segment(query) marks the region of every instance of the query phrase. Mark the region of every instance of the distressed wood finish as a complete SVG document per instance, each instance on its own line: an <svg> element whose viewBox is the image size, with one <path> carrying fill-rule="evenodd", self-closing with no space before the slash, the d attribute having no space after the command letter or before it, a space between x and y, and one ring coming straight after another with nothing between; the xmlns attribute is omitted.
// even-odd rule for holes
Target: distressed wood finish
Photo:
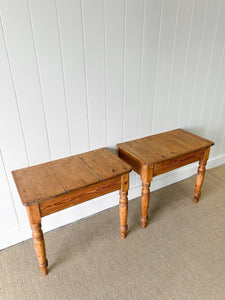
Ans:
<svg viewBox="0 0 225 300"><path fill-rule="evenodd" d="M153 177L186 165L194 162L199 161L199 165L194 194L194 202L198 202L200 196L205 172L205 168L209 155L210 147L215 143L211 141L198 136L181 129L177 129L171 131L123 143L117 144L119 157L129 164L141 177L142 183L142 191L141 202L142 210L141 217L142 227L146 226L148 218L148 211L150 195L150 184Z"/></svg>
<svg viewBox="0 0 225 300"><path fill-rule="evenodd" d="M43 274L46 275L48 263L46 256L44 237L41 227L41 218L64 209L108 193L118 190L120 190L119 210L120 216L120 227L121 237L125 239L127 230L127 218L128 202L127 195L129 184L129 174L131 167L105 148L100 149L74 156L69 157L23 169L17 170L12 172L22 203L26 206L28 216L32 230L33 242L40 268Z"/></svg>

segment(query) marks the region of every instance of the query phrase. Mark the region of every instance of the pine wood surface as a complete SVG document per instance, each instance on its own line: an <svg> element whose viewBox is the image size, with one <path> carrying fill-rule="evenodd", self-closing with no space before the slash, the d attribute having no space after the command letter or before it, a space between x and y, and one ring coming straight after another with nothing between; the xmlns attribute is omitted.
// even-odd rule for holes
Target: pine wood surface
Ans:
<svg viewBox="0 0 225 300"><path fill-rule="evenodd" d="M122 143L117 144L118 149L124 153L128 153L130 156L135 158L142 163L149 165L154 165L161 162L179 157L183 155L203 149L214 145L214 142L208 140L203 138L181 129L176 129L171 131L158 134L134 140Z"/></svg>
<svg viewBox="0 0 225 300"><path fill-rule="evenodd" d="M105 148L96 150L78 155L18 170L12 172L15 182L23 204L26 206L28 216L32 232L33 242L39 265L43 275L47 275L48 269L48 261L46 257L45 241L41 227L41 218L64 209L114 191L120 190L119 208L120 220L120 229L121 237L125 238L128 227L127 225L128 203L129 174L131 167L122 160Z"/></svg>
<svg viewBox="0 0 225 300"><path fill-rule="evenodd" d="M117 144L119 157L132 166L132 169L138 173L141 177L142 183L141 208L141 219L142 227L146 227L148 219L148 211L150 196L150 185L153 177L175 169L194 162L199 161L199 166L196 178L196 183L194 193L194 202L197 203L201 194L201 188L204 180L205 168L209 156L210 148L215 143L181 129L177 129L171 131L146 137L139 139Z"/></svg>
<svg viewBox="0 0 225 300"><path fill-rule="evenodd" d="M18 170L12 172L14 179L23 204L27 206L70 193L77 190L82 189L91 185L99 183L105 180L120 176L130 171L131 167L121 160L115 155L105 148L101 148L93 151L61 159L38 165Z"/></svg>

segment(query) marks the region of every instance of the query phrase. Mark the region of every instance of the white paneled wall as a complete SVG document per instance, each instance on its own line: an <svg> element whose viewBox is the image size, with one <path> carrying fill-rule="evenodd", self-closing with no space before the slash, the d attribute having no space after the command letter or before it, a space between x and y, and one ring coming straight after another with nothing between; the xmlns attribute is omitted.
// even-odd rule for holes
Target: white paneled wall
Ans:
<svg viewBox="0 0 225 300"><path fill-rule="evenodd" d="M116 143L180 127L215 141L217 145L212 149L208 166L212 167L225 162L225 0L38 0L0 0L0 248L4 248L31 237L25 210L21 203L11 175L12 170L83 152L105 146L114 149ZM43 218L44 232L118 204L118 196L117 192ZM153 190L191 175L197 170L195 164L155 178L152 185ZM140 195L140 178L132 172L131 177L130 199ZM119 223L119 217L114 226Z"/></svg>

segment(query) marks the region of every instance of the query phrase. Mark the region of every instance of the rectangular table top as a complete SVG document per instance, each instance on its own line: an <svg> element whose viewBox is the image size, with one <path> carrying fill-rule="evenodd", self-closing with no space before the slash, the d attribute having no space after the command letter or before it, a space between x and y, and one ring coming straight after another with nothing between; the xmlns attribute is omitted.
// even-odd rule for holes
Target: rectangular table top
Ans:
<svg viewBox="0 0 225 300"><path fill-rule="evenodd" d="M99 183L105 180L111 179L118 176L121 176L131 171L131 167L106 148L102 148L96 150L81 154L41 164L13 171L11 171L23 204L27 206L41 202L76 190L84 188L93 184Z"/></svg>
<svg viewBox="0 0 225 300"><path fill-rule="evenodd" d="M117 144L118 149L132 156L137 159L143 164L151 166L156 164L167 160L174 159L183 155L197 151L214 145L214 142L203 138L181 129L174 130L158 134L142 138L126 142Z"/></svg>

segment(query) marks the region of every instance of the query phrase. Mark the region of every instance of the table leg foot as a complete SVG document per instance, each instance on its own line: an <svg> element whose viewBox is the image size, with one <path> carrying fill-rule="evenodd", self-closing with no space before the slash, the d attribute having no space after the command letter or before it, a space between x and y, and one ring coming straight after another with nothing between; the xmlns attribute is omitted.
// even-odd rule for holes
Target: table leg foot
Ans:
<svg viewBox="0 0 225 300"><path fill-rule="evenodd" d="M148 219L148 215L147 217L141 216L140 220L141 218L142 228L145 228L147 225Z"/></svg>
<svg viewBox="0 0 225 300"><path fill-rule="evenodd" d="M126 238L126 234L128 229L128 226L120 226L120 230L121 236L124 240Z"/></svg>
<svg viewBox="0 0 225 300"><path fill-rule="evenodd" d="M194 197L194 203L198 203L198 198Z"/></svg>
<svg viewBox="0 0 225 300"><path fill-rule="evenodd" d="M46 261L42 264L39 263L39 267L42 272L43 275L46 276L48 272L47 268L48 266L48 261L46 258Z"/></svg>

